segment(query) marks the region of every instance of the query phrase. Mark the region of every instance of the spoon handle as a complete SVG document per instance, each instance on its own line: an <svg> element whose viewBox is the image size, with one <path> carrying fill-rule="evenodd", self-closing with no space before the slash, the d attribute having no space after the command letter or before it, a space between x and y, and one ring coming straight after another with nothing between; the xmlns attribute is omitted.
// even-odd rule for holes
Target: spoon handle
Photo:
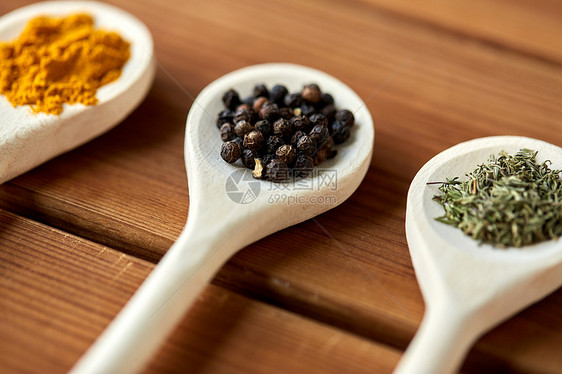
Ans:
<svg viewBox="0 0 562 374"><path fill-rule="evenodd" d="M405 352L393 374L449 374L458 372L464 358L469 349L478 336L480 331L479 327L469 323L465 313L459 312L458 307L440 307L433 309L428 308L417 333Z"/></svg>
<svg viewBox="0 0 562 374"><path fill-rule="evenodd" d="M81 359L77 363L70 372L75 374L124 373L134 373L140 370L180 320L183 315L212 277L233 252L223 243L186 228L178 239L123 309ZM215 235L215 239L221 237L223 235Z"/></svg>

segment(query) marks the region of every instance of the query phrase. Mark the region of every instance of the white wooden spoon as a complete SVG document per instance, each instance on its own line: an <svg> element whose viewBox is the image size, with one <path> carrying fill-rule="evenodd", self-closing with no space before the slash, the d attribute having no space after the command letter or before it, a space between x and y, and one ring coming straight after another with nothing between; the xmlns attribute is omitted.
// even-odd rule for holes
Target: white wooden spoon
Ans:
<svg viewBox="0 0 562 374"><path fill-rule="evenodd" d="M469 348L482 333L557 289L562 283L562 240L550 241L526 247L505 249L495 248L490 245L480 245L457 229L436 221L436 217L443 215L441 206L431 198L438 193L438 186L426 183L443 181L448 177L463 176L488 160L489 156L504 150L512 154L524 148L538 150L537 161L552 160L552 169L562 169L562 149L549 143L524 137L501 136L477 139L454 146L434 157L418 172L410 186L407 203L406 226L407 239L413 263L426 306L425 316L417 334L406 351L395 372L425 374L453 373L458 370Z"/></svg>
<svg viewBox="0 0 562 374"><path fill-rule="evenodd" d="M0 184L21 174L56 156L74 148L98 136L123 120L142 100L146 96L154 78L155 66L153 59L153 41L150 33L143 23L131 15L115 7L97 2L83 1L54 1L38 3L18 9L0 17L0 41L11 41L21 33L29 20L42 15L59 17L81 12L90 13L94 18L96 28L117 32L131 44L131 57L125 66L119 79L100 88L97 93L98 104L94 106L85 106L81 104L65 105L61 115L33 114L28 106L13 107L4 96L0 95Z"/></svg>
<svg viewBox="0 0 562 374"><path fill-rule="evenodd" d="M274 232L311 218L340 204L354 192L364 177L370 163L374 140L374 130L371 116L361 99L348 87L338 80L322 72L301 66L286 64L266 64L245 68L226 75L212 83L201 92L192 106L187 119L185 153L190 201L187 225L178 239L122 311L74 368L72 373L131 373L139 370L181 318L200 292L221 266L239 249ZM222 109L221 96L227 89L234 88L243 96L250 94L254 84L264 83L270 88L277 83L285 84L291 91L300 90L305 83L318 83L323 91L333 94L337 107L352 110L357 118L348 142L340 146L336 157L323 163L312 176L303 180L279 184L252 179L249 171L241 166L224 163L219 154L221 142L215 122L217 113Z"/></svg>

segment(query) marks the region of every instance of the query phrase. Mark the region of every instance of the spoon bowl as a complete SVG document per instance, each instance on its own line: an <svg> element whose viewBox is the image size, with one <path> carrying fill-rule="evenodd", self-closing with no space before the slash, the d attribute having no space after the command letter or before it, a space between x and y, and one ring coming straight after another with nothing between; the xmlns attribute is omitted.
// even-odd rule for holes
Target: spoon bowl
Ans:
<svg viewBox="0 0 562 374"><path fill-rule="evenodd" d="M434 219L443 215L442 207L431 198L438 193L438 185L427 183L443 181L451 177L464 175L488 159L490 155L505 151L512 154L524 148L538 150L537 161L551 160L553 169L562 169L562 149L546 142L529 138L512 136L499 136L472 140L459 144L440 153L423 166L412 181L408 194L406 220L406 234L414 268L426 305L426 313L417 334L406 351L395 372L400 373L452 373L457 371L469 348L481 334L531 304L541 299L562 285L562 240L550 241L520 248L496 248L487 244L479 244L456 228L439 222Z"/></svg>
<svg viewBox="0 0 562 374"><path fill-rule="evenodd" d="M245 246L274 232L311 218L340 204L352 194L364 178L371 160L374 140L374 130L371 117L363 101L345 84L325 73L306 67L289 64L265 64L244 68L223 76L204 89L195 100L187 119L185 145L185 156L190 200L187 224L177 240L126 306L73 369L74 373L104 373L108 372L131 373L140 370L221 266L237 251ZM339 147L336 158L323 162L308 178L279 183L253 179L249 170L238 164L226 164L220 156L221 139L215 123L217 114L222 108L221 96L232 87L244 97L250 94L254 84L263 83L270 87L278 83L285 84L290 91L301 89L303 84L317 82L323 91L333 94L337 108L346 108L354 112L356 120L350 139Z"/></svg>
<svg viewBox="0 0 562 374"><path fill-rule="evenodd" d="M4 42L12 40L18 37L30 19L40 16L60 17L82 12L93 16L96 28L117 32L130 43L131 56L123 68L121 76L115 81L99 88L96 95L98 99L97 105L87 106L81 104L69 105L65 104L63 112L59 116L32 112L29 106L13 107L6 97L0 95L0 172L0 184L17 176L54 157L72 149L100 135L122 121L141 102L148 92L155 75L155 65L153 59L153 42L149 31L143 23L124 11L106 4L91 1L52 1L38 3L18 9L0 17L0 41Z"/></svg>

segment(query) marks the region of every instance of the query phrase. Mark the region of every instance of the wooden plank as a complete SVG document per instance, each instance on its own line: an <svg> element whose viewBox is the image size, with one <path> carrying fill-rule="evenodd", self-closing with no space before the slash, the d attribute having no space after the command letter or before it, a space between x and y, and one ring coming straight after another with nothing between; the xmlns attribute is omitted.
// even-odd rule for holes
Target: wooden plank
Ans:
<svg viewBox="0 0 562 374"><path fill-rule="evenodd" d="M409 182L425 161L438 152L464 139L497 134L528 135L562 145L562 136L559 130L562 112L558 99L562 82L562 69L528 56L395 17L376 8L356 8L354 3L296 2L191 2L186 4L113 1L143 19L153 32L160 69L151 93L143 105L112 132L13 181L0 187L0 205L35 219L156 262L179 233L188 211L182 149L184 120L193 96L213 79L236 68L265 61L287 61L313 66L331 73L350 85L366 100L376 123L376 145L373 163L364 183L347 203L314 221L304 223L249 246L226 265L214 281L232 289L397 347L405 347L422 317L423 305L410 263L403 227L405 198ZM525 371L531 366L538 372L561 364L553 349L562 335L556 316L545 341L530 332L517 354L483 340L468 358L478 370L502 368ZM496 331L500 341L516 341L514 331L523 326L542 324L534 312L520 315ZM561 306L558 293L546 300L547 309ZM544 358L536 352L552 352Z"/></svg>
<svg viewBox="0 0 562 374"><path fill-rule="evenodd" d="M0 210L0 268L0 365L3 373L65 373L110 321L154 266L150 263ZM324 325L262 303L250 300L212 285L203 294L175 332L151 362L146 372L182 373L186 372L211 373L333 373L352 372L357 373L390 372L400 356L399 351Z"/></svg>
<svg viewBox="0 0 562 374"><path fill-rule="evenodd" d="M512 1L498 0L449 1L445 0L416 1L410 2L387 0L365 0L358 2L368 4L365 8L369 9L373 6L389 11L389 14L415 20L429 27L435 27L444 32L452 32L457 33L462 37L471 38L491 44L499 48L507 48L557 64L562 63L562 40L560 36L560 25L562 21L562 4L555 0L541 0L537 1L519 0Z"/></svg>
<svg viewBox="0 0 562 374"><path fill-rule="evenodd" d="M201 297L202 302L196 305L187 318L172 336L166 346L159 353L146 372L167 372L171 368L178 373L194 372L203 373L341 373L347 372L358 373L390 373L400 357L400 351L351 335L340 330L324 326L318 323L256 301L252 301L211 285ZM173 343L175 350L166 348Z"/></svg>
<svg viewBox="0 0 562 374"><path fill-rule="evenodd" d="M165 85L155 86L147 100L152 104L144 105L127 118L125 126L119 126L103 137L82 147L76 152L57 158L55 162L45 164L52 169L30 185L7 183L1 186L12 196L5 201L7 206L20 206L19 213L107 245L120 248L141 258L157 261L177 236L185 222L188 204L187 185L183 163L183 137L185 114L183 110L172 110L162 99L162 92L171 87ZM37 194L33 192L36 181L44 187L43 193ZM168 114L159 119L159 110ZM69 183L69 176L73 181Z"/></svg>
<svg viewBox="0 0 562 374"><path fill-rule="evenodd" d="M2 268L0 278L0 367L7 368L2 372L62 372L67 370L120 309L149 272L153 265L102 246L8 213L0 210L0 264Z"/></svg>

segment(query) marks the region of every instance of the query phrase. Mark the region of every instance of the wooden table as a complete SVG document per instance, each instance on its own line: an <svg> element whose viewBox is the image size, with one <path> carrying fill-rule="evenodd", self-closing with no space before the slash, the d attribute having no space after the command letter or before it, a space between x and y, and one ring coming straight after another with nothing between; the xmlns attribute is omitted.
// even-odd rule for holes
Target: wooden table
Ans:
<svg viewBox="0 0 562 374"><path fill-rule="evenodd" d="M109 1L140 18L152 30L159 70L147 99L118 127L95 140L0 186L0 370L4 373L55 373L67 371L114 317L181 232L189 206L183 158L183 138L186 115L197 93L211 81L237 68L264 62L293 62L324 70L348 84L365 100L375 122L376 142L373 161L365 180L353 196L336 209L248 246L223 267L152 361L146 373L380 373L391 372L419 325L424 307L410 259L404 229L406 193L410 182L419 168L435 154L459 142L481 136L512 134L528 136L562 145L562 5L559 1L500 0L400 2L387 0L315 1ZM558 291L484 335L471 350L462 369L463 373L553 373L562 371L562 291ZM0 15L30 2L24 0L10 0L0 3Z"/></svg>

